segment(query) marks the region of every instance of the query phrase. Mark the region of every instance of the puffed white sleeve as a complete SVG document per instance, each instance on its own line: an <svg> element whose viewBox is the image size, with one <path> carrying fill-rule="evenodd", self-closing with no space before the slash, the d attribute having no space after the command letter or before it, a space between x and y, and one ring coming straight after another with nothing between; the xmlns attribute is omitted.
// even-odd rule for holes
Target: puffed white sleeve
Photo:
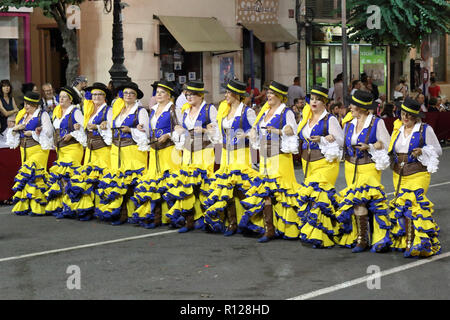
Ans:
<svg viewBox="0 0 450 320"><path fill-rule="evenodd" d="M13 128L8 128L6 131L6 145L8 145L10 149L14 149L18 147L20 143L20 134L17 132L13 131Z"/></svg>
<svg viewBox="0 0 450 320"><path fill-rule="evenodd" d="M75 119L76 123L80 124L80 128L77 130L75 130L70 133L83 147L87 147L87 138L83 125L84 121L84 117L80 109L77 108L74 112L75 112Z"/></svg>
<svg viewBox="0 0 450 320"><path fill-rule="evenodd" d="M436 136L431 126L427 126L426 132L425 133L426 137L425 141L425 145L422 149L422 154L417 158L419 162L426 166L429 173L434 173L438 170L439 160L439 156L442 155L442 149Z"/></svg>
<svg viewBox="0 0 450 320"><path fill-rule="evenodd" d="M54 130L50 117L47 112L43 112L41 116L41 121L42 129L39 135L36 131L32 131L32 136L34 140L36 140L40 144L42 149L45 150L50 150L54 148L54 143L53 138Z"/></svg>
<svg viewBox="0 0 450 320"><path fill-rule="evenodd" d="M109 108L108 113L107 111L107 116L106 120L107 124L107 128L104 130L101 129L99 124L97 127L99 127L97 129L99 133L102 137L105 143L105 144L110 145L112 144L112 131L111 127L112 121L112 108Z"/></svg>
<svg viewBox="0 0 450 320"><path fill-rule="evenodd" d="M209 111L209 115L211 123L214 129L212 130L208 130L207 132L207 136L209 140L212 144L220 144L221 142L221 136L218 128L217 117L217 112L218 114L216 107L213 105L211 105Z"/></svg>
<svg viewBox="0 0 450 320"><path fill-rule="evenodd" d="M253 127L253 125L256 120L256 115L255 111L251 108L248 108L246 113L247 119L251 127L252 125Z"/></svg>
<svg viewBox="0 0 450 320"><path fill-rule="evenodd" d="M292 110L288 110L286 114L286 125L282 128L281 141L281 151L288 153L297 154L299 150L299 139L297 135L295 134L297 127L297 123L296 121L294 112ZM290 127L294 133L293 135L288 135L287 136L286 131L288 127Z"/></svg>
<svg viewBox="0 0 450 320"><path fill-rule="evenodd" d="M138 114L138 123L144 127L145 131L143 132L136 128L131 128L131 132L132 138L136 143L138 146L138 150L140 151L144 151L144 152L149 150L149 116L148 111L143 108L141 108Z"/></svg>
<svg viewBox="0 0 450 320"><path fill-rule="evenodd" d="M336 140L330 143L326 138L322 136L318 144L321 151L325 158L329 162L333 162L337 159L342 159L342 149L344 141L344 132L338 121L336 117L330 116L328 123L329 126L328 129L329 134Z"/></svg>
<svg viewBox="0 0 450 320"><path fill-rule="evenodd" d="M388 154L388 149L390 142L390 135L386 128L384 121L381 118L378 122L376 130L376 136L377 140L383 144L383 148L379 149L380 150L375 149L373 144L369 144L369 149L368 151L371 156L373 161L375 162L375 166L377 170L384 170L389 167L390 163L390 158Z"/></svg>

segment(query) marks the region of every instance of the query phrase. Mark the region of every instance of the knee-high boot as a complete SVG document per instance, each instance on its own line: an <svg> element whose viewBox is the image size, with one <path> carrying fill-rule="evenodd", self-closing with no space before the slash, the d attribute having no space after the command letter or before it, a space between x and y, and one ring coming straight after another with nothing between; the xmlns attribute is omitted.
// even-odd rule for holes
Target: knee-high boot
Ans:
<svg viewBox="0 0 450 320"><path fill-rule="evenodd" d="M353 253L357 253L362 252L368 249L369 247L368 226L368 215L366 214L364 215L355 215L358 234L357 243L355 247L352 250Z"/></svg>
<svg viewBox="0 0 450 320"><path fill-rule="evenodd" d="M406 244L406 248L404 253L404 257L411 257L411 250L413 245L415 232L413 221L409 218L405 218Z"/></svg>
<svg viewBox="0 0 450 320"><path fill-rule="evenodd" d="M229 224L227 228L224 233L224 236L230 236L236 233L237 229L237 218L235 201L233 198L229 203L227 209L228 222Z"/></svg>
<svg viewBox="0 0 450 320"><path fill-rule="evenodd" d="M263 209L264 224L265 228L265 232L263 236L258 239L258 242L262 243L267 242L274 238L275 236L275 229L273 223L273 212L272 205L266 204Z"/></svg>

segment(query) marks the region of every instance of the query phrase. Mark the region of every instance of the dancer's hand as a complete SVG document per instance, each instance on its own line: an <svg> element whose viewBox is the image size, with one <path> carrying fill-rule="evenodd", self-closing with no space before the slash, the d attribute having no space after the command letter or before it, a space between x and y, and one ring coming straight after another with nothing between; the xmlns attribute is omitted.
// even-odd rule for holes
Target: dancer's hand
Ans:
<svg viewBox="0 0 450 320"><path fill-rule="evenodd" d="M421 154L422 156L422 148L415 148L414 150L413 148L412 155L413 157L418 158Z"/></svg>

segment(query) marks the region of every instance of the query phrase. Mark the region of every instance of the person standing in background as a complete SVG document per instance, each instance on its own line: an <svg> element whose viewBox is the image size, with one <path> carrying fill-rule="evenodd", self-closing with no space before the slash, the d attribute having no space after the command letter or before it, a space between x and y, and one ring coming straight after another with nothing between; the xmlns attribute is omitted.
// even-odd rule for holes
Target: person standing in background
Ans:
<svg viewBox="0 0 450 320"><path fill-rule="evenodd" d="M49 114L51 118L53 110L58 104L58 102L56 97L51 83L46 83L41 86L42 92L42 96L41 103L42 109L49 113Z"/></svg>
<svg viewBox="0 0 450 320"><path fill-rule="evenodd" d="M294 105L294 99L298 98L305 97L305 93L303 89L300 85L300 79L297 75L297 77L295 77L293 83L288 89L288 105L290 106Z"/></svg>
<svg viewBox="0 0 450 320"><path fill-rule="evenodd" d="M1 126L0 131L0 135L7 129L8 118L17 114L18 110L16 103L12 95L13 89L9 80L5 79L0 81L0 88L1 92L0 99L0 124Z"/></svg>

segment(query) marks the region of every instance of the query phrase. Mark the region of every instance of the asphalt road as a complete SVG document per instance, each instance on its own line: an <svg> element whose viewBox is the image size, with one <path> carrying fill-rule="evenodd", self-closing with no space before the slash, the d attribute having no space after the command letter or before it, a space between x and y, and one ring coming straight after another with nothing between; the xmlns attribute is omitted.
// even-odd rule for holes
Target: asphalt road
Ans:
<svg viewBox="0 0 450 320"><path fill-rule="evenodd" d="M199 305L215 300L245 301L252 300L317 299L329 300L382 299L410 299L443 300L449 298L450 268L450 212L450 148L445 148L441 158L439 171L433 175L428 195L435 206L434 216L441 229L440 238L443 253L430 259L405 259L401 253L391 252L380 254L366 252L354 255L350 250L336 247L331 249L314 249L298 241L276 240L263 244L257 243L256 238L237 235L230 237L198 231L181 234L166 227L148 230L132 225L113 226L97 221L81 222L67 219L57 220L52 217L26 217L12 215L10 206L0 206L0 300L44 299L55 300L103 299L146 300L193 300ZM393 193L392 173L388 170L383 173L382 180L387 193ZM336 187L340 191L345 185L342 167ZM382 277L372 278L377 270ZM302 174L297 170L297 179L301 180Z"/></svg>

